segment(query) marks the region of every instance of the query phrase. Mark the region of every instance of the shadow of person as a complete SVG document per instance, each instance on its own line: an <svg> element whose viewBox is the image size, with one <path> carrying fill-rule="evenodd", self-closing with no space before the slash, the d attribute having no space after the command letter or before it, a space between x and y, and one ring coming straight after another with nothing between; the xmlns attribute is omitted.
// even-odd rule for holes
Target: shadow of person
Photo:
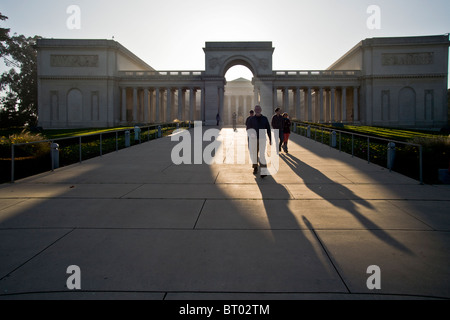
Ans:
<svg viewBox="0 0 450 320"><path fill-rule="evenodd" d="M255 177L255 181L261 193L263 205L269 226L271 235L271 242L268 242L264 245L275 247L277 252L284 252L278 258L282 257L282 261L276 263L283 265L283 269L276 272L273 276L279 279L285 281L286 288L284 290L294 287L298 290L312 292L330 292L338 290L341 292L349 292L348 288L339 276L332 263L325 252L313 230L304 224L300 217L296 216L290 206L290 201L293 200L289 192L283 184L277 183L273 176L269 175L264 178L259 177Z"/></svg>
<svg viewBox="0 0 450 320"><path fill-rule="evenodd" d="M280 154L280 157L292 170L296 174L304 181L306 187L331 204L336 208L340 208L348 212L359 221L361 225L375 236L386 243L406 253L413 254L410 250L391 236L379 226L368 218L358 210L357 203L371 210L375 209L371 203L356 195L353 191L338 183L332 180L318 170L310 166L290 153L286 154ZM313 227L310 223L308 228Z"/></svg>

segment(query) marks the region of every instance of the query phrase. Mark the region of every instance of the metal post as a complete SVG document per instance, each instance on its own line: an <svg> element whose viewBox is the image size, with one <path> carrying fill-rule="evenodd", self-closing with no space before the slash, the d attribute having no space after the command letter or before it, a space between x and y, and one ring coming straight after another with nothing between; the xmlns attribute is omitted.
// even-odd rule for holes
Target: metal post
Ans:
<svg viewBox="0 0 450 320"><path fill-rule="evenodd" d="M14 143L12 143L11 146L12 149L11 154L11 182L14 183L14 178L15 164L15 160L14 147Z"/></svg>
<svg viewBox="0 0 450 320"><path fill-rule="evenodd" d="M102 157L102 133L100 133L100 157Z"/></svg>
<svg viewBox="0 0 450 320"><path fill-rule="evenodd" d="M339 150L341 153L341 133L339 130Z"/></svg>
<svg viewBox="0 0 450 320"><path fill-rule="evenodd" d="M367 152L368 164L370 164L370 139L368 136L367 141L368 145L367 148Z"/></svg>
<svg viewBox="0 0 450 320"><path fill-rule="evenodd" d="M118 150L118 131L115 132L116 140L116 153Z"/></svg>
<svg viewBox="0 0 450 320"><path fill-rule="evenodd" d="M54 169L54 161L53 146L54 141L52 140L50 143L50 148L51 152L50 150L51 162L51 170L53 173Z"/></svg>
<svg viewBox="0 0 450 320"><path fill-rule="evenodd" d="M354 156L354 134L352 134L352 159Z"/></svg>
<svg viewBox="0 0 450 320"><path fill-rule="evenodd" d="M422 147L420 144L419 149L419 170L420 184L423 185L423 170L422 172L423 166L422 151Z"/></svg>
<svg viewBox="0 0 450 320"><path fill-rule="evenodd" d="M81 135L79 138L79 161L81 164L82 160L82 150L81 139Z"/></svg>

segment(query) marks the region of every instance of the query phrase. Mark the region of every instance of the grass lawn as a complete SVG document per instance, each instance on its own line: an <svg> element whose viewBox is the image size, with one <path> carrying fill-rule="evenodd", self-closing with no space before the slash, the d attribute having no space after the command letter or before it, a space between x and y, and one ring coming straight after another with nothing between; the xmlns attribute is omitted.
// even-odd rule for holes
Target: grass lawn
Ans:
<svg viewBox="0 0 450 320"><path fill-rule="evenodd" d="M49 129L41 131L42 135L43 135L49 139L54 139L80 136L94 134L105 133L118 130L131 130L135 127L116 127L114 128L94 128L72 129Z"/></svg>
<svg viewBox="0 0 450 320"><path fill-rule="evenodd" d="M351 130L351 131L367 135L375 136L387 139L390 139L402 141L408 141L412 140L416 138L434 138L440 134L431 132L429 133L421 131L402 129L387 128L366 126L357 126L345 125L343 129Z"/></svg>

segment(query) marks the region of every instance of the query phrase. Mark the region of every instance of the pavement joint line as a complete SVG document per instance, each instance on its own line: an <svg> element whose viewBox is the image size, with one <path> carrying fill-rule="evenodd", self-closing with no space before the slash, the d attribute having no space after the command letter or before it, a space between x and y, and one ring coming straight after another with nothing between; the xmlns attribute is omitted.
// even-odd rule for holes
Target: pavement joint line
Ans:
<svg viewBox="0 0 450 320"><path fill-rule="evenodd" d="M439 296L411 294L384 293L356 292L352 293L331 291L278 291L274 292L268 291L191 291L181 291L145 290L83 290L69 291L71 290L59 291L54 290L50 291L30 291L10 293L4 293L0 294L0 297L4 297L23 296L37 294L66 294L71 295L90 294L88 293L97 294L122 293L145 294L163 294L162 299L155 299L155 301L173 301L171 300L167 300L167 295L178 294L191 294L214 295L218 294L241 295L275 296L277 295L284 296L307 295L326 295L357 296L362 294L366 296L381 297L406 297L419 299L448 300L448 298ZM261 304L265 300L261 300ZM266 301L269 303L270 299Z"/></svg>
<svg viewBox="0 0 450 320"><path fill-rule="evenodd" d="M414 219L415 219L420 222L432 229L434 231L438 231L435 228L428 224L424 221L420 219L416 216L409 213L408 211L401 207L397 205L392 201L394 200L388 200L386 201L395 207L409 216Z"/></svg>
<svg viewBox="0 0 450 320"><path fill-rule="evenodd" d="M290 228L217 228L213 228L171 227L99 227L66 227L62 226L60 227L8 227L6 228L0 227L0 231L11 230L57 230L70 229L71 231L80 230L152 230L166 230L164 231L172 230L176 231L180 230L191 231L255 231L253 232L262 231L299 231L312 230L308 227ZM377 231L381 230L405 232L410 232L412 233L417 232L450 233L450 230L438 230L420 229L382 228L328 228L318 227L313 230L320 231Z"/></svg>
<svg viewBox="0 0 450 320"><path fill-rule="evenodd" d="M15 268L11 271L10 271L5 275L1 277L0 276L0 281L8 277L17 270L42 253L68 235L78 228L70 228L70 230L54 241L28 259ZM61 229L67 229L65 228L58 228Z"/></svg>
<svg viewBox="0 0 450 320"><path fill-rule="evenodd" d="M196 220L194 224L193 228L195 231L198 222L199 220L204 207L207 200L208 199L204 199L202 206L203 207L201 207Z"/></svg>
<svg viewBox="0 0 450 320"><path fill-rule="evenodd" d="M231 198L227 197L210 197L206 198L201 196L197 197L125 197L126 195L115 197L102 197L98 198L92 197L56 196L37 196L24 198L19 196L15 197L0 197L0 200L15 200L22 199L26 200L41 199L72 199L87 200L91 199L114 200L164 200L205 200L203 199L212 200L237 201L248 200L277 200L300 201L350 201L354 202L363 201L410 201L447 202L449 201L438 198L430 199L419 199L397 198L384 199L380 198L361 198L357 197L353 198L331 197L325 199L318 197L307 197L303 198L301 197L289 198L285 197L277 198L276 197L272 198L263 197L257 198L241 198L235 197ZM129 192L135 191L133 190Z"/></svg>
<svg viewBox="0 0 450 320"><path fill-rule="evenodd" d="M134 190L131 190L123 195L118 198L120 199L125 199L124 197L132 192L136 191L138 189L144 185L145 184L142 184L140 185L135 188L132 189Z"/></svg>
<svg viewBox="0 0 450 320"><path fill-rule="evenodd" d="M315 230L311 224L306 218L307 217L303 217L303 219L309 231L310 230L316 238L330 262L339 277L340 278L348 293L352 293L351 292L345 281L341 275L339 271L325 246L318 235Z"/></svg>

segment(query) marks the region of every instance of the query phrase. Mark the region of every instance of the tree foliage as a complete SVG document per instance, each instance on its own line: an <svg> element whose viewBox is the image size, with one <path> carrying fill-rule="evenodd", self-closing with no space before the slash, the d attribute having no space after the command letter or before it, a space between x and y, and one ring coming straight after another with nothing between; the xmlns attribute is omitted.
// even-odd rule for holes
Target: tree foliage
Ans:
<svg viewBox="0 0 450 320"><path fill-rule="evenodd" d="M37 116L37 52L35 46L38 36L30 37L15 34L11 37L9 34L10 29L0 28L0 56L9 70L2 73L0 79L0 89L1 93L0 100L0 127L12 127L28 125L32 126L36 124ZM8 18L0 13L0 20L4 21Z"/></svg>

